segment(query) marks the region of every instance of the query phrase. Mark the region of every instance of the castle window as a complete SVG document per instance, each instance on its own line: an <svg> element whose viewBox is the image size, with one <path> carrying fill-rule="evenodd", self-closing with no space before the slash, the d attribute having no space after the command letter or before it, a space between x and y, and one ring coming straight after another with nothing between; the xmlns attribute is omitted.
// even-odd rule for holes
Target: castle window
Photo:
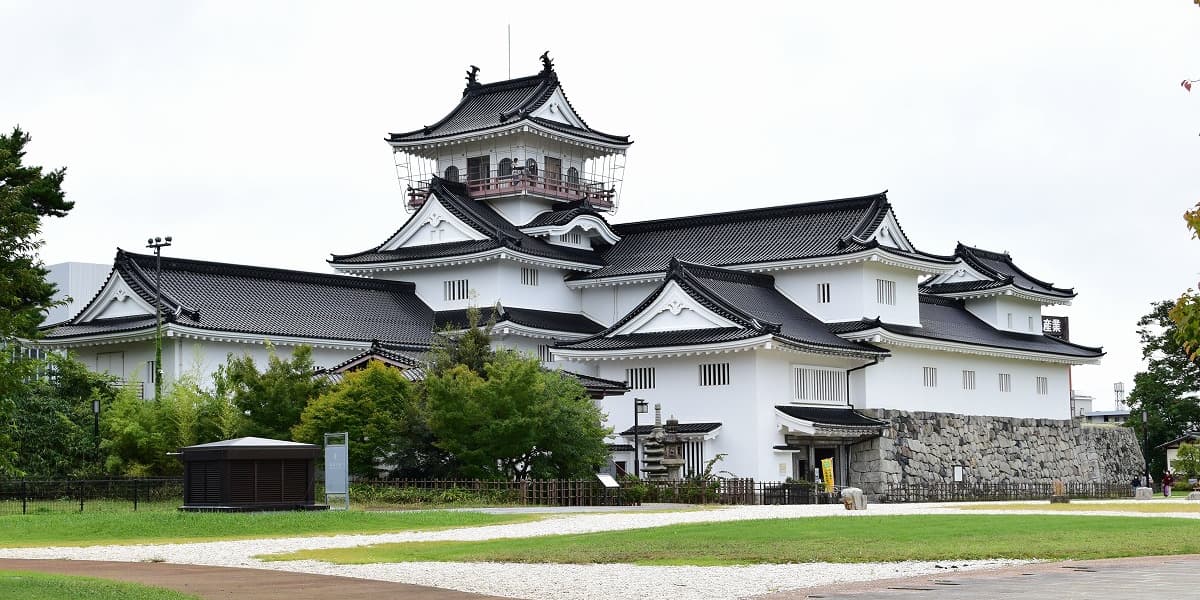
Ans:
<svg viewBox="0 0 1200 600"><path fill-rule="evenodd" d="M459 279L457 280L449 280L443 282L444 300L447 301L467 300L469 293L468 279Z"/></svg>
<svg viewBox="0 0 1200 600"><path fill-rule="evenodd" d="M962 388L965 390L972 390L976 389L976 373L972 370L962 370Z"/></svg>
<svg viewBox="0 0 1200 600"><path fill-rule="evenodd" d="M559 236L560 241L564 243L576 245L582 245L584 239L582 234L575 232L571 232Z"/></svg>
<svg viewBox="0 0 1200 600"><path fill-rule="evenodd" d="M550 350L550 345L538 345L538 357L541 362L552 362L553 358L552 354Z"/></svg>
<svg viewBox="0 0 1200 600"><path fill-rule="evenodd" d="M833 369L798 366L793 366L793 381L794 401L801 402L844 403L846 396L845 379L845 372Z"/></svg>
<svg viewBox="0 0 1200 600"><path fill-rule="evenodd" d="M1037 394L1042 395L1048 395L1048 377L1036 377L1036 388Z"/></svg>
<svg viewBox="0 0 1200 600"><path fill-rule="evenodd" d="M1011 392L1011 374L1003 373L999 373L999 392Z"/></svg>
<svg viewBox="0 0 1200 600"><path fill-rule="evenodd" d="M157 374L157 370L155 367L155 361L151 360L146 362L146 382L150 384L155 383L155 378Z"/></svg>
<svg viewBox="0 0 1200 600"><path fill-rule="evenodd" d="M526 160L526 166L525 170L526 174L532 178L536 178L538 174L538 170L537 161L531 158Z"/></svg>
<svg viewBox="0 0 1200 600"><path fill-rule="evenodd" d="M1014 325L1013 313L1007 313L1007 328L1009 329L1013 329Z"/></svg>
<svg viewBox="0 0 1200 600"><path fill-rule="evenodd" d="M482 155L484 156L470 157L467 160L467 177L468 183L473 183L485 180L490 177L490 155Z"/></svg>
<svg viewBox="0 0 1200 600"><path fill-rule="evenodd" d="M444 178L448 181L455 182L459 182L459 170L457 166L451 165L445 169L444 174Z"/></svg>
<svg viewBox="0 0 1200 600"><path fill-rule="evenodd" d="M1034 317L1032 316L1028 316L1027 319L1027 327L1028 331L1034 331Z"/></svg>
<svg viewBox="0 0 1200 600"><path fill-rule="evenodd" d="M730 363L710 363L698 365L699 383L700 386L725 386L730 384Z"/></svg>
<svg viewBox="0 0 1200 600"><path fill-rule="evenodd" d="M925 388L937 388L937 367L923 367L923 383Z"/></svg>
<svg viewBox="0 0 1200 600"><path fill-rule="evenodd" d="M877 303L892 306L896 305L896 285L895 281L888 280L876 279L877 299Z"/></svg>
<svg viewBox="0 0 1200 600"><path fill-rule="evenodd" d="M655 368L651 367L640 367L638 368L626 368L626 381L631 389L655 389Z"/></svg>
<svg viewBox="0 0 1200 600"><path fill-rule="evenodd" d="M513 167L513 162L510 158L505 158L499 161L498 174L501 177L508 177L512 175Z"/></svg>
<svg viewBox="0 0 1200 600"><path fill-rule="evenodd" d="M570 186L574 188L578 187L579 183L579 170L575 167L569 167L567 171L567 181Z"/></svg>
<svg viewBox="0 0 1200 600"><path fill-rule="evenodd" d="M830 284L828 283L819 283L817 286L817 303L828 303L831 301Z"/></svg>
<svg viewBox="0 0 1200 600"><path fill-rule="evenodd" d="M537 269L521 267L521 281L522 285L531 286L538 286L539 272Z"/></svg>

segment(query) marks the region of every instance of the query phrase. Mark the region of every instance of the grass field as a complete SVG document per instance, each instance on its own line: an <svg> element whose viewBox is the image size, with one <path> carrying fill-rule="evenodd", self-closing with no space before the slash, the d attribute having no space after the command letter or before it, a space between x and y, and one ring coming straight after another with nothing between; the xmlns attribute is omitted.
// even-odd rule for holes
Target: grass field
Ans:
<svg viewBox="0 0 1200 600"><path fill-rule="evenodd" d="M140 512L106 512L0 516L0 547L79 546L115 544L191 542L197 541L270 537L293 537L344 533L367 534L440 529L520 522L538 519L536 515L496 515L474 512L445 511L379 512L349 511L237 513L193 513L173 511Z"/></svg>
<svg viewBox="0 0 1200 600"><path fill-rule="evenodd" d="M128 583L84 577L55 575L18 571L0 571L0 598L7 600L199 600L196 596L185 594L171 590Z"/></svg>
<svg viewBox="0 0 1200 600"><path fill-rule="evenodd" d="M779 519L684 525L624 531L473 542L423 542L307 551L261 557L270 560L314 559L343 564L420 561L490 561L536 563L629 563L645 565L726 565L817 562L885 562L910 560L1025 559L1088 559L1151 555L1200 553L1200 520L1189 519L1039 515L964 515L918 515Z"/></svg>
<svg viewBox="0 0 1200 600"><path fill-rule="evenodd" d="M1044 511L1074 512L1087 511L1102 511L1140 513L1200 513L1200 503L1196 504L1169 503L1165 502L1160 503L1143 501L1085 502L1076 501L1068 504L1027 503L968 504L955 507L964 510Z"/></svg>

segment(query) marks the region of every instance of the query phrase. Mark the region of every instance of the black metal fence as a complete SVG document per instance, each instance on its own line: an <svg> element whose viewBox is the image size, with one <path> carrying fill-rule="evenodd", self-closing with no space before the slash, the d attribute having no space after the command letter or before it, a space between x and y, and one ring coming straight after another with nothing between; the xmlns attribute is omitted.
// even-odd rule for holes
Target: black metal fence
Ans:
<svg viewBox="0 0 1200 600"><path fill-rule="evenodd" d="M889 484L880 501L891 503L977 501L1033 500L1048 500L1054 491L1054 483L980 483L959 482L945 483ZM1133 497L1134 491L1129 483L1063 483L1065 495L1071 498L1088 499L1112 499Z"/></svg>
<svg viewBox="0 0 1200 600"><path fill-rule="evenodd" d="M630 500L617 489L605 488L598 480L528 480L522 481L451 479L394 479L388 480L356 479L351 482L351 500L354 504L369 507L459 504L487 505L492 504L562 506L616 506L629 504Z"/></svg>
<svg viewBox="0 0 1200 600"><path fill-rule="evenodd" d="M107 511L136 511L140 509L169 507L173 509L182 504L182 478L135 478L130 479L80 480L0 480L0 514L29 514L59 512Z"/></svg>

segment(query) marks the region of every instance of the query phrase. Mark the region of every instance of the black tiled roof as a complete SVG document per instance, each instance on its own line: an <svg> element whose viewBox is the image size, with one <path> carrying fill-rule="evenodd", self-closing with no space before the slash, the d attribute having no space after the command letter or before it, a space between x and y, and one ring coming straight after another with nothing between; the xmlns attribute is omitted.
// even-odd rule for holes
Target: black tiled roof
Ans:
<svg viewBox="0 0 1200 600"><path fill-rule="evenodd" d="M1051 283L1035 278L1016 266L1008 254L990 251L967 246L961 243L956 246L955 256L985 276L989 277L989 281L972 281L937 284L923 287L924 291L937 294L957 293L992 289L1003 287L1010 284L1019 289L1039 294L1067 298L1071 298L1076 295L1072 288L1057 288Z"/></svg>
<svg viewBox="0 0 1200 600"><path fill-rule="evenodd" d="M858 413L850 408L832 408L789 405L775 405L776 410L790 417L823 425L846 427L878 427L886 424L886 422L874 419Z"/></svg>
<svg viewBox="0 0 1200 600"><path fill-rule="evenodd" d="M891 208L884 193L869 196L694 216L613 225L612 230L623 239L601 255L608 266L588 273L573 276L574 279L593 279L615 276L660 273L666 271L670 259L717 266L729 266L848 254L869 248L880 247L889 252L949 264L950 258L920 253L909 253L881 246L866 239L882 222Z"/></svg>
<svg viewBox="0 0 1200 600"><path fill-rule="evenodd" d="M341 372L365 358L378 358L391 365L401 365L406 368L413 368L422 367L425 363L424 356L428 349L416 347L393 346L387 345L375 340L371 348L355 356L325 370L329 372Z"/></svg>
<svg viewBox="0 0 1200 600"><path fill-rule="evenodd" d="M549 311L501 306L501 313L495 317L497 323L506 321L532 328L553 331L593 334L605 329L602 325L581 314ZM458 310L436 311L435 322L438 330L450 325L454 329L467 327L467 308ZM482 323L492 318L494 307L484 307L480 309Z"/></svg>
<svg viewBox="0 0 1200 600"><path fill-rule="evenodd" d="M585 200L578 200L568 203L559 204L554 211L546 212L537 215L529 222L521 226L522 229L538 227L565 225L580 215L588 215L604 220L604 217Z"/></svg>
<svg viewBox="0 0 1200 600"><path fill-rule="evenodd" d="M475 201L468 196L464 185L434 177L430 184L430 191L450 213L487 237L485 240L456 242L408 247L395 250L380 250L383 244L362 252L332 256L330 263L350 265L397 262L467 255L502 248L535 257L600 266L604 264L597 253L587 250L553 245L524 233L484 202ZM415 219L419 213L415 213L409 220Z"/></svg>
<svg viewBox="0 0 1200 600"><path fill-rule="evenodd" d="M577 342L559 345L564 348L598 350L624 348L708 344L771 335L796 344L834 351L879 355L886 352L868 345L844 340L833 333L819 320L786 298L775 288L773 276L684 263L671 259L665 281L637 307L606 330L590 338ZM715 328L608 336L651 305L670 282L674 282L702 305L738 325L733 328Z"/></svg>
<svg viewBox="0 0 1200 600"><path fill-rule="evenodd" d="M678 423L678 433L683 434L705 434L714 431L722 426L722 423L716 422L701 422L697 423ZM652 423L647 425L639 425L636 429L637 435L647 435L653 430L654 426ZM622 436L632 436L635 432L635 428L631 427L618 434Z"/></svg>
<svg viewBox="0 0 1200 600"><path fill-rule="evenodd" d="M433 311L418 299L411 283L162 257L162 289L164 320L199 329L256 334L266 336L291 336L354 341L385 340L398 343L428 345L433 326ZM118 275L146 302L153 306L155 257L118 251L114 265L114 275ZM44 337L51 340L107 332L126 331L137 326L153 328L153 317L140 320L112 319L80 323L77 316L66 324L50 329Z"/></svg>
<svg viewBox="0 0 1200 600"><path fill-rule="evenodd" d="M389 134L388 142L428 141L510 125L525 120L569 134L602 142L629 145L628 137L608 134L594 130L583 123L584 127L580 128L530 115L546 102L560 86L557 75L552 69L542 71L536 75L467 87L459 104L446 116L432 125L410 132Z"/></svg>
<svg viewBox="0 0 1200 600"><path fill-rule="evenodd" d="M828 324L832 330L841 333L867 330L877 327L901 335L982 346L1084 358L1098 358L1104 354L1102 348L1078 345L1038 333L1023 333L998 330L969 312L964 306L963 301L926 294L921 294L919 299L920 327L892 324L874 320L866 320Z"/></svg>

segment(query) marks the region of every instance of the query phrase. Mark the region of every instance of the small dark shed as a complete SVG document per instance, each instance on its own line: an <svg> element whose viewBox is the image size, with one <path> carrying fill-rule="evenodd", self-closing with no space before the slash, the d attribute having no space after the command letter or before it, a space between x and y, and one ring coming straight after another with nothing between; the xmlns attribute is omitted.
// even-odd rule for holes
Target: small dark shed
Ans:
<svg viewBox="0 0 1200 600"><path fill-rule="evenodd" d="M315 460L322 452L317 445L252 437L236 439L190 446L181 449L181 459L184 464L184 504L180 510L202 511L313 510L322 510L328 506L315 504Z"/></svg>

